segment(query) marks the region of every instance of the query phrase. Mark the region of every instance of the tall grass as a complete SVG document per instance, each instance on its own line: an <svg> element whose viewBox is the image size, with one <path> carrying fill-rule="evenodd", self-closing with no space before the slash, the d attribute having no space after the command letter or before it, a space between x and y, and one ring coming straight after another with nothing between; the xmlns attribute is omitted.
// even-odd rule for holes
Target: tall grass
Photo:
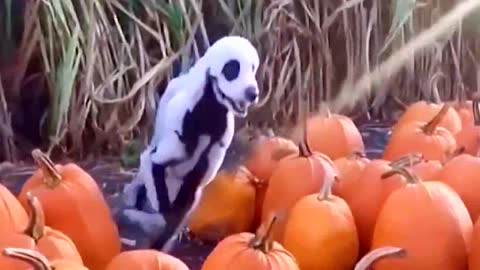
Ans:
<svg viewBox="0 0 480 270"><path fill-rule="evenodd" d="M343 85L354 85L362 74L369 72L434 23L460 1L446 0L347 0L340 1L240 0L103 0L82 1L66 0L14 1L4 0L0 11L2 40L0 48L4 55L14 55L15 59L8 61L0 61L0 71L8 107L0 118L1 123L10 127L9 116L30 76L29 67L39 65L37 73L48 92L48 106L39 129L48 148L80 157L89 154L119 153L126 144L135 138L145 144L151 132L157 98L161 93L162 85L179 70L184 70L202 53L212 40L226 34L238 34L248 37L259 50L262 62L258 77L264 95L259 105L250 116L250 122L257 125L267 125L276 129L296 123L301 115L305 98L311 111L319 110L320 104L329 103L338 97ZM470 15L460 27L454 26L448 34L425 44L415 57L409 57L400 70L373 87L377 92L369 92L353 100L343 93L351 107L344 107L343 113L362 112L384 115L386 104L390 108L421 99L451 99L476 91L479 79L478 67L480 52L477 12ZM15 3L25 4L22 25L8 15ZM13 148L12 137L7 136L9 148ZM5 154L4 159L12 159L14 154ZM14 32L21 38L10 38Z"/></svg>

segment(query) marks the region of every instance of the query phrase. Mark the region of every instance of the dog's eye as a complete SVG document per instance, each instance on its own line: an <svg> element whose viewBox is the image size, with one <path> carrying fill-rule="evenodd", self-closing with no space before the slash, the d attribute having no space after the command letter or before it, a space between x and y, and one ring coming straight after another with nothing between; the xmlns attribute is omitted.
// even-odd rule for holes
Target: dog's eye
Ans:
<svg viewBox="0 0 480 270"><path fill-rule="evenodd" d="M239 61L235 60L230 60L223 66L222 73L227 81L231 81L236 79L238 77L240 70L240 65Z"/></svg>
<svg viewBox="0 0 480 270"><path fill-rule="evenodd" d="M252 64L252 72L255 71L255 66L256 65Z"/></svg>

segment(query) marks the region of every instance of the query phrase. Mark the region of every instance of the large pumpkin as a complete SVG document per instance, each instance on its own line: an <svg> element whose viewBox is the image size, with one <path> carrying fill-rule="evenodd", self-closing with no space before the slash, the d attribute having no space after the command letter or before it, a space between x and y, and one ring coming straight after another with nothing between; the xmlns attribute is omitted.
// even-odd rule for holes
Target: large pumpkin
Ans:
<svg viewBox="0 0 480 270"><path fill-rule="evenodd" d="M246 232L229 236L219 242L212 252L207 257L201 269L202 270L218 270L222 269L231 270L246 270L250 269L261 270L300 270L293 255L289 252L279 243L271 239L272 229L277 218L274 215L268 222L264 224L258 229L256 234Z"/></svg>
<svg viewBox="0 0 480 270"><path fill-rule="evenodd" d="M473 234L471 244L471 248L469 256L469 260L468 264L469 266L468 270L475 270L480 269L480 218L477 218L477 219L474 225Z"/></svg>
<svg viewBox="0 0 480 270"><path fill-rule="evenodd" d="M412 122L406 123L394 129L390 139L385 148L383 159L390 160L396 159L411 153L420 153L428 160L435 160L444 161L456 151L456 143L455 139L450 131L444 128L439 126L439 124L444 118L450 107L446 104L436 116L427 123L423 122Z"/></svg>
<svg viewBox="0 0 480 270"><path fill-rule="evenodd" d="M228 171L221 171L216 175L215 179L206 186L198 206L189 218L188 227L192 234L196 237L204 241L218 241L229 235L250 230L255 211L255 195L257 179L244 167L241 167L232 172Z"/></svg>
<svg viewBox="0 0 480 270"><path fill-rule="evenodd" d="M245 167L256 177L260 180L258 185L256 183L256 207L254 219L252 223L252 228L257 228L261 221L262 209L268 182L279 161L285 157L295 154L298 154L298 146L296 146L294 142L288 139L276 136L271 137L262 137L256 141L245 163Z"/></svg>
<svg viewBox="0 0 480 270"><path fill-rule="evenodd" d="M383 247L371 251L359 260L355 266L354 270L368 270L372 268L376 262L380 260L393 259L397 259L405 257L407 255L404 249L396 247Z"/></svg>
<svg viewBox="0 0 480 270"><path fill-rule="evenodd" d="M478 106L478 101L471 102L471 107L467 108L461 108L459 112L460 115L463 115L462 119L463 119L462 129L456 136L457 143L458 147L462 147L465 149L465 153L472 155L477 156L480 150L480 112Z"/></svg>
<svg viewBox="0 0 480 270"><path fill-rule="evenodd" d="M2 253L5 256L11 257L13 261L14 260L23 263L17 265L12 268L8 268L8 270L25 270L29 269L40 270L89 270L80 263L75 261L71 261L63 259L61 259L50 261L40 252L28 249L16 248L5 248Z"/></svg>
<svg viewBox="0 0 480 270"><path fill-rule="evenodd" d="M82 265L82 260L78 251L73 242L63 233L45 226L44 214L42 208L38 199L32 196L28 192L28 201L31 215L29 224L24 232L9 232L5 231L0 234L0 250L9 247L30 249L40 251L48 260L68 260ZM3 256L0 259L0 269L14 269L26 264L26 263Z"/></svg>
<svg viewBox="0 0 480 270"><path fill-rule="evenodd" d="M408 106L407 110L403 113L394 126L394 129L400 128L405 125L415 122L427 122L436 116L440 112L444 105L445 104L440 104L432 103L425 101L418 101ZM461 131L462 127L462 121L456 110L449 105L446 112L444 117L439 121L438 126L449 130L452 134L456 134Z"/></svg>
<svg viewBox="0 0 480 270"><path fill-rule="evenodd" d="M334 160L334 164L338 171L337 181L333 188L333 194L337 195L342 196L342 192L343 186L347 185L356 178L360 177L361 174L366 166L370 161L369 159L365 157L363 153L354 153L354 154Z"/></svg>
<svg viewBox="0 0 480 270"><path fill-rule="evenodd" d="M311 152L306 141L300 144L300 149L299 154L292 155L281 160L273 172L266 192L262 212L262 220L265 222L272 213L283 213L287 216L289 210L298 200L304 196L318 192L322 186L326 172L335 170L333 163L327 156L315 152ZM272 235L274 240L282 242L285 223L285 219L281 219L275 227Z"/></svg>
<svg viewBox="0 0 480 270"><path fill-rule="evenodd" d="M332 270L351 270L357 261L359 250L359 243L354 218L349 207L345 201L339 197L331 194L331 190L335 180L335 175L331 175L326 177L320 194L316 194L308 195L302 198L294 205L290 211L286 225L283 241L284 247L293 254L297 261L300 269L305 270L327 269Z"/></svg>
<svg viewBox="0 0 480 270"><path fill-rule="evenodd" d="M121 245L117 227L113 220L108 206L97 184L89 174L75 164L56 165L43 153L37 149L31 153L39 168L24 185L19 195L19 199L22 204L26 201L26 193L30 192L39 199L43 206L47 225L64 233L72 239L79 251L85 265L91 270L103 270L111 259L120 252Z"/></svg>
<svg viewBox="0 0 480 270"><path fill-rule="evenodd" d="M20 231L26 228L28 223L28 217L26 212L15 196L4 186L0 183L0 232L7 231Z"/></svg>
<svg viewBox="0 0 480 270"><path fill-rule="evenodd" d="M437 179L447 184L457 192L465 204L473 221L476 221L480 214L480 197L478 193L478 186L480 183L480 158L472 156L468 154L461 154L455 157L454 157L447 162L437 176Z"/></svg>
<svg viewBox="0 0 480 270"><path fill-rule="evenodd" d="M115 256L105 269L106 270L189 270L189 268L180 260L170 255L154 250L133 250L129 251L125 251Z"/></svg>
<svg viewBox="0 0 480 270"><path fill-rule="evenodd" d="M328 111L325 113L319 113L311 117L307 121L307 128L308 140L313 151L322 153L334 160L343 157L351 155L356 152L364 152L365 149L361 133L350 118L346 116L338 114L333 114Z"/></svg>
<svg viewBox="0 0 480 270"><path fill-rule="evenodd" d="M405 179L401 176L396 175L387 180L382 178L383 174L391 170L398 162L391 162L384 160L371 160L365 167L359 177L352 179L342 187L341 193L338 194L348 203L354 217L360 242L360 256L366 254L369 250L374 227L378 214L384 202L388 197L390 193L404 185Z"/></svg>
<svg viewBox="0 0 480 270"><path fill-rule="evenodd" d="M388 246L396 246L405 249L408 255L401 260L380 261L375 267L376 270L398 270L402 269L417 270L433 269L440 270L455 270L467 268L467 257L472 234L472 222L465 206L458 195L445 183L434 181L423 182L417 178L405 168L399 168L391 172L401 174L407 179L408 184L392 193L384 204L376 222L372 243L372 249Z"/></svg>

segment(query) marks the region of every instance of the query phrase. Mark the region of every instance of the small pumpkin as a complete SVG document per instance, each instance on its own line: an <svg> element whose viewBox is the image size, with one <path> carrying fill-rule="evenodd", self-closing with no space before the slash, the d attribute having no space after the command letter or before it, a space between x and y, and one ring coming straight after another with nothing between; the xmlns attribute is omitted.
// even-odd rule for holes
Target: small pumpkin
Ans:
<svg viewBox="0 0 480 270"><path fill-rule="evenodd" d="M361 174L356 178L352 178L349 182L344 184L339 196L345 200L349 206L355 219L356 226L360 243L360 251L359 256L363 256L369 250L374 227L378 214L384 202L388 197L390 193L404 185L405 180L402 176L396 175L387 181L381 178L381 176L403 162L404 160L392 162L377 159L369 162L365 167Z"/></svg>
<svg viewBox="0 0 480 270"><path fill-rule="evenodd" d="M41 205L37 198L28 193L27 197L31 214L29 225L24 232L4 232L0 233L0 251L7 247L23 248L41 251L44 256L50 260L54 260L63 259L82 264L82 260L78 251L73 242L63 233L45 226L44 215ZM22 262L8 258L2 257L0 260L0 269L14 269L19 265L26 265Z"/></svg>
<svg viewBox="0 0 480 270"><path fill-rule="evenodd" d="M254 177L246 168L241 167L232 172L224 170L219 172L213 181L208 184L205 188L198 206L189 218L188 227L191 233L196 237L204 241L218 241L229 235L250 230L255 211L255 206L256 184L259 180Z"/></svg>
<svg viewBox="0 0 480 270"><path fill-rule="evenodd" d="M277 218L274 214L268 222L261 225L255 234L246 232L229 236L219 242L213 250L208 256L202 266L201 270L217 270L221 269L236 270L254 269L257 270L300 270L294 256L289 252L279 243L272 240L272 229Z"/></svg>
<svg viewBox="0 0 480 270"><path fill-rule="evenodd" d="M365 148L363 140L360 132L353 122L349 117L343 115L331 113L327 108L325 113L319 113L307 119L307 128L308 140L313 151L325 154L327 156L333 160L354 154L356 152L364 152Z"/></svg>
<svg viewBox="0 0 480 270"><path fill-rule="evenodd" d="M21 270L32 269L31 266L35 270L89 270L80 263L75 261L63 260L62 259L50 261L42 254L39 252L34 250L18 248L7 248L2 251L4 256L7 256L22 263L13 268L7 268L10 270Z"/></svg>
<svg viewBox="0 0 480 270"><path fill-rule="evenodd" d="M331 193L335 175L329 175L325 180L320 194L316 194L308 195L300 199L291 209L287 220L283 242L285 248L292 253L297 260L300 269L305 270L327 269L332 270L351 270L354 266L359 254L359 242L355 223L353 215L349 207L345 201L339 197Z"/></svg>
<svg viewBox="0 0 480 270"><path fill-rule="evenodd" d="M254 176L258 178L260 183L256 185L256 207L254 219L252 223L252 228L257 228L260 224L263 204L268 183L273 171L277 166L279 161L285 157L295 154L298 154L298 147L292 140L277 136L271 137L262 137L256 141L250 154L245 162L245 166Z"/></svg>
<svg viewBox="0 0 480 270"><path fill-rule="evenodd" d="M402 126L394 129L390 139L385 148L383 159L389 160L393 160L411 153L420 153L428 160L435 160L444 161L456 151L456 141L451 132L444 128L439 126L440 121L444 118L450 107L445 104L437 115L427 123L423 122L412 122L403 124Z"/></svg>
<svg viewBox="0 0 480 270"><path fill-rule="evenodd" d="M478 185L480 182L480 158L472 156L468 154L461 154L454 157L444 164L443 169L437 174L437 179L449 185L452 189L456 191L466 206L471 217L472 221L476 221L480 214L480 198L478 195Z"/></svg>
<svg viewBox="0 0 480 270"><path fill-rule="evenodd" d="M145 249L147 250L135 250L125 251L115 256L105 269L106 270L189 270L189 268L179 259L165 253L160 252L155 250Z"/></svg>
<svg viewBox="0 0 480 270"><path fill-rule="evenodd" d="M394 259L402 258L406 256L406 253L404 249L396 247L383 247L371 251L363 257L358 262L355 266L354 270L363 270L374 269L372 268L371 268L376 262L380 260L384 260L388 258L396 258Z"/></svg>
<svg viewBox="0 0 480 270"><path fill-rule="evenodd" d="M0 184L0 232L7 231L20 231L26 228L28 224L28 217L26 212L15 196L7 189L4 185Z"/></svg>
<svg viewBox="0 0 480 270"><path fill-rule="evenodd" d="M117 227L111 216L110 210L95 180L86 172L75 164L71 163L64 165L55 165L46 155L37 149L32 151L32 155L39 168L25 183L18 197L20 202L24 204L27 192L31 192L42 204L47 225L64 233L74 242L86 266L92 270L103 270L108 263L116 254L120 253L121 244Z"/></svg>
<svg viewBox="0 0 480 270"><path fill-rule="evenodd" d="M460 115L465 115L464 120L462 125L462 129L456 136L457 146L465 148L465 153L472 155L477 156L480 150L480 112L478 106L479 101L473 101L471 104L471 109L462 109L462 114Z"/></svg>
<svg viewBox="0 0 480 270"><path fill-rule="evenodd" d="M354 154L334 160L334 165L338 171L337 183L333 187L333 194L337 195L341 197L342 193L343 186L347 185L348 187L349 182L353 181L352 179L360 177L361 174L366 166L370 161L363 153L354 153Z"/></svg>
<svg viewBox="0 0 480 270"><path fill-rule="evenodd" d="M408 182L405 186L393 192L385 202L378 216L374 232L371 249L387 246L397 246L405 249L408 256L401 260L387 260L378 262L375 267L376 270L398 270L402 269L419 270L431 269L446 270L467 269L467 261L473 226L466 207L458 195L447 184L437 181L431 181L423 182L405 168L398 168L391 171L390 175L401 174Z"/></svg>
<svg viewBox="0 0 480 270"><path fill-rule="evenodd" d="M299 150L299 154L289 156L282 159L274 170L270 179L266 193L262 210L262 222L267 221L268 217L274 213L285 213L287 216L289 210L298 200L304 196L318 192L322 185L327 172L336 170L331 159L324 155L310 150L306 139L300 143ZM272 234L275 241L282 241L285 224L285 219L281 219L276 226Z"/></svg>
<svg viewBox="0 0 480 270"><path fill-rule="evenodd" d="M462 128L462 121L457 111L448 104L438 104L425 101L418 101L408 106L406 110L401 116L396 123L393 128L394 130L400 128L405 125L416 122L427 122L434 118L445 106L448 106L447 110L444 116L439 121L438 126L446 129L450 131L454 135L460 132Z"/></svg>

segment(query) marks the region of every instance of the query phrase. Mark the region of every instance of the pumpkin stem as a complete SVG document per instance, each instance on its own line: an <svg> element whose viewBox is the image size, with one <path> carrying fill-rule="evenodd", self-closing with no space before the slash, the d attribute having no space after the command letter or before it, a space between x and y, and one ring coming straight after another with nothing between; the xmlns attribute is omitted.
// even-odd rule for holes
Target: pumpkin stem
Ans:
<svg viewBox="0 0 480 270"><path fill-rule="evenodd" d="M27 249L21 248L5 248L3 252L4 255L10 257L18 259L26 262L30 264L34 267L35 270L51 270L51 268L48 261L46 257L39 252L34 250Z"/></svg>
<svg viewBox="0 0 480 270"><path fill-rule="evenodd" d="M423 132L428 135L432 135L437 127L444 118L450 108L450 105L448 104L444 104L438 114L430 120L427 124L422 127Z"/></svg>
<svg viewBox="0 0 480 270"><path fill-rule="evenodd" d="M41 204L37 198L31 194L31 191L26 193L27 202L29 206L30 210L30 216L29 223L27 227L23 233L33 238L36 242L43 237L45 228L45 216Z"/></svg>
<svg viewBox="0 0 480 270"><path fill-rule="evenodd" d="M330 172L326 173L326 174L324 178L324 182L322 186L321 190L317 198L320 202L321 201L329 200L329 199L332 194L332 188L334 184L337 179L336 175Z"/></svg>
<svg viewBox="0 0 480 270"><path fill-rule="evenodd" d="M424 161L424 159L423 154L419 153L411 153L413 154L408 154L399 158L395 160L390 162L389 165L391 167L402 167L407 166L411 167L423 161Z"/></svg>
<svg viewBox="0 0 480 270"><path fill-rule="evenodd" d="M257 231L255 236L252 239L249 244L249 247L258 250L262 251L263 253L267 253L271 250L272 246L272 242L271 235L273 230L273 226L277 219L278 218L276 214L272 214L268 222L265 224L262 224ZM266 224L266 228L265 227Z"/></svg>
<svg viewBox="0 0 480 270"><path fill-rule="evenodd" d="M480 116L479 101L477 100L473 100L472 103L472 108L474 121L474 125L476 126L480 126Z"/></svg>
<svg viewBox="0 0 480 270"><path fill-rule="evenodd" d="M366 270L371 268L373 264L379 260L380 260L387 257L397 258L401 258L405 257L407 253L404 249L396 247L382 247L369 252L369 253L362 258L355 266L354 270Z"/></svg>
<svg viewBox="0 0 480 270"><path fill-rule="evenodd" d="M382 174L380 178L385 179L398 174L404 177L407 181L407 183L412 184L416 184L420 183L420 179L418 179L418 177L407 169L403 167L396 167L391 170Z"/></svg>
<svg viewBox="0 0 480 270"><path fill-rule="evenodd" d="M49 157L39 149L34 149L31 154L37 165L43 173L44 183L46 186L53 189L54 188L62 181L62 177L59 173L55 167L55 164L51 161Z"/></svg>

